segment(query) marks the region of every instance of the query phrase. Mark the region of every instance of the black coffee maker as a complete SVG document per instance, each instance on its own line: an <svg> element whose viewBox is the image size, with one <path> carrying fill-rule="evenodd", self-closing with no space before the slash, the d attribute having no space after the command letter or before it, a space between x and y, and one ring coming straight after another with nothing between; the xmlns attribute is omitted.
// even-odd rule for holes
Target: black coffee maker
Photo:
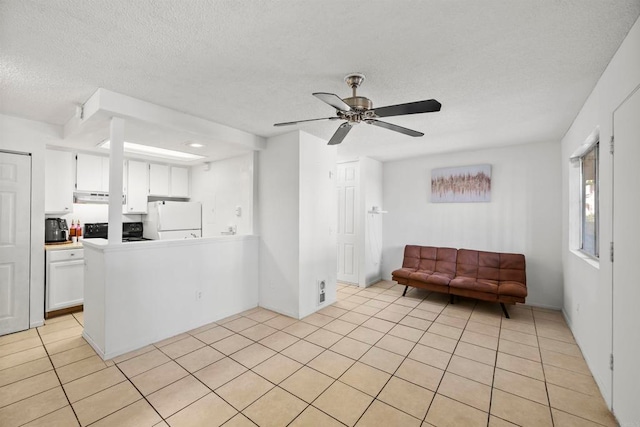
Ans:
<svg viewBox="0 0 640 427"><path fill-rule="evenodd" d="M45 218L45 243L64 242L68 240L69 236L69 232L66 220L59 218Z"/></svg>

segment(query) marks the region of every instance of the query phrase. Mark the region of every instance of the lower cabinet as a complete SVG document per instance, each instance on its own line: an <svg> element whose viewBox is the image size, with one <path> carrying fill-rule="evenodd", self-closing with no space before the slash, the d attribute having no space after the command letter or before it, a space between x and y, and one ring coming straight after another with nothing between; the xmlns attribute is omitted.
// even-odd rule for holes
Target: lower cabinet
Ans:
<svg viewBox="0 0 640 427"><path fill-rule="evenodd" d="M59 250L50 250L46 251L46 286L45 311L48 312L65 308L81 305L83 304L84 289L84 253L83 249L63 249Z"/></svg>

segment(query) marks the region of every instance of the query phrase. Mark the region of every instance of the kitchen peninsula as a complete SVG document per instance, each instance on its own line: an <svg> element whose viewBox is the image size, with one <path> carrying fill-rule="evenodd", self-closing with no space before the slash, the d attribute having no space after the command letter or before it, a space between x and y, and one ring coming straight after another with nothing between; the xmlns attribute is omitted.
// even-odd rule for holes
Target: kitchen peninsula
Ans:
<svg viewBox="0 0 640 427"><path fill-rule="evenodd" d="M256 306L258 302L258 265L259 237L252 235L237 235L195 239L114 243L101 239L85 240L85 268L84 337L102 358L106 360Z"/></svg>

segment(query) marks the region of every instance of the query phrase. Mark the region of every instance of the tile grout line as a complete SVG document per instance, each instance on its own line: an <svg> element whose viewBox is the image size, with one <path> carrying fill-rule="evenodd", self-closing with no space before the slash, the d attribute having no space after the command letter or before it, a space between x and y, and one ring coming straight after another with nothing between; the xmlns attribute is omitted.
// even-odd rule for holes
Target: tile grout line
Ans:
<svg viewBox="0 0 640 427"><path fill-rule="evenodd" d="M207 344L196 337L192 335L187 331L185 333L201 342L207 346L219 352L224 355L224 357L215 362L204 367L193 373L188 371L190 376L192 376L204 386L221 399L226 403L236 410L240 414L249 419L243 412L243 411L254 403L276 387L277 387L290 394L292 394L281 387L277 384L275 384L267 378L264 377L258 373L253 371L253 369L246 366L230 357L234 354L245 349L254 344L250 344L227 355L212 347L212 344L217 343L215 342L221 341L234 335L232 335L213 342L211 344ZM229 402L217 393L206 384L201 381L198 377L193 374L221 360L226 359L224 358L228 358L239 364L247 369L245 371L226 382L222 384L215 389L218 389L231 382L247 372L251 371L251 372L269 382L274 385L270 390L259 396L253 401L247 405L244 409L238 410ZM253 339L245 336L241 334L241 332L257 325L253 325L244 329L242 329L237 332L227 328L224 329L231 331L235 335L240 335L250 340L255 344L259 344L264 346L264 345ZM305 366L308 366L305 364L301 364L303 365L280 382L284 381L288 378L293 375ZM263 361L260 362L257 366L262 363L274 357L281 352L275 352L274 354ZM277 331L259 339L261 340L269 336L274 334L279 331L282 331L282 329L273 328ZM154 393L167 387L182 379L182 378L155 391ZM186 406L178 411L176 413L190 406L197 401L203 398L204 396ZM184 369L182 365L170 356L167 355L170 359L170 361L174 361L176 363ZM181 357L199 350L205 347L201 347L190 352L180 356ZM259 322L256 324L265 324L263 323L272 319L267 319L263 322ZM294 342L288 346L283 349L283 350L295 344ZM211 322L217 324L220 328L225 326L215 323L217 322ZM155 347L161 352L166 355L160 348ZM240 318L241 317L249 318L240 314L239 314ZM295 360L288 357L282 354L283 357L287 357L288 359ZM184 338L175 342L181 341L184 339L189 338L187 337ZM303 339L301 338L295 337L299 339L297 342ZM155 369L155 367L148 370L144 372L150 371L151 369ZM269 350L276 351L266 346L265 347L271 349ZM299 397L295 396L297 398L305 402L301 399ZM276 315L271 318L277 317ZM170 343L169 346L174 343ZM311 405L307 404L307 407ZM167 420L164 417L163 420ZM253 420L249 420L252 422L253 424ZM168 361L164 364L169 363ZM312 370L313 368L308 367ZM233 319L236 320L238 319ZM214 327L210 328L211 329ZM171 414L174 415L176 414Z"/></svg>
<svg viewBox="0 0 640 427"><path fill-rule="evenodd" d="M136 391L140 394L141 398L129 404L124 407L120 408L116 411L109 414L101 418L101 420L127 407L132 405L140 400L144 399L147 403L158 415L162 421L166 421L165 419L153 405L149 402L147 398L138 388L128 376L122 371L118 365L114 361L114 365L118 369L127 381L133 386ZM94 423L98 421L97 419Z"/></svg>
<svg viewBox="0 0 640 427"><path fill-rule="evenodd" d="M372 349L370 348L376 347L374 346L388 334L384 332L383 336L378 339L372 344L364 343L371 346L370 347L359 359L354 361L347 370L351 368L354 364L358 362L379 370L386 373L386 371L383 371L364 362L360 362L360 359ZM375 397L374 395L372 400L360 415L354 424L355 425L356 425L372 404L376 401L377 397L388 383L393 376L393 374L391 374L389 378L385 383L378 393L377 393ZM311 405L329 388L334 384L337 382L339 382L344 385L353 388L358 391L363 393L368 396L372 396L371 395L367 394L356 388L339 380L339 379L344 373L343 371L343 373L339 378L335 379L331 377L329 377L333 379L333 382L324 390L312 401ZM361 324L357 326L359 327L363 327L367 329L371 329L364 326L363 325L364 323L375 316L375 314L371 316L367 316L370 318L366 320ZM321 409L314 406L314 408L318 409L324 413L327 413ZM363 305L367 303L365 302L366 303L359 304L358 307ZM382 309L375 313L382 311ZM327 374L321 373L325 376ZM344 334L343 338L347 336L345 335ZM310 367L308 368L312 369L314 368ZM343 424L340 420L337 420ZM362 342L362 341L357 340L357 341ZM386 319L382 319L380 320L384 320ZM321 329L324 327L320 327ZM377 331L375 332L379 332L381 331ZM330 416L332 415L326 414ZM390 305L391 303L387 304ZM397 321L396 324L398 324ZM328 347L327 350L329 350ZM351 311L353 310L348 310ZM358 313L361 314L363 313Z"/></svg>
<svg viewBox="0 0 640 427"><path fill-rule="evenodd" d="M309 406L313 406L317 410L325 414L335 420L335 418L321 409L313 405L313 401L314 402L329 388L334 384L339 381L340 383L351 387L350 385L346 384L339 380L339 378L334 378L309 366L309 363L314 360L326 351L330 351L330 347L324 347L309 341L305 340L305 338L320 330L325 330L324 327L330 323L340 318L342 316L336 317L324 315L333 319L322 326L317 326L317 325L305 322L301 319L298 319L298 321L301 321L312 326L317 327L316 331L310 333L301 338L296 336L299 340L293 343L281 350L277 352L269 358L264 360L266 361L270 359L276 355L276 354L280 354L284 357L291 358L281 353L281 352L297 343L297 342L302 341L315 345L323 349L323 351L313 358L306 363L302 364L302 366L294 372L292 373L280 382L281 383L285 381L296 373L304 367L305 367L326 376L332 380L331 384L330 384L317 396L309 403L307 405L304 410L299 413L291 422L291 423L303 413ZM351 367L360 360L355 360L350 358L350 357L342 355L354 361L350 366ZM348 335L337 334L343 336L338 341L347 336ZM306 403L307 402L292 394L293 396L301 400ZM376 341L376 343L380 341L384 336L384 335ZM375 347L375 343L372 345L365 343L371 347ZM360 326L365 327L361 324L356 326L353 330ZM258 375L262 377L258 372L254 372L257 376ZM275 384L275 387L283 388L278 385L278 384ZM286 389L282 389L286 392L290 394ZM366 303L362 303L357 306L363 305ZM241 335L241 331L236 333ZM299 363L296 359L292 359L293 360ZM287 327L279 330L282 331ZM335 332L328 330L327 331L335 333ZM374 316L369 316L367 317L371 318ZM265 380L270 381L266 377ZM375 400L375 396L374 398L371 403ZM252 367L250 369L253 373ZM342 423L341 421L337 420L338 422ZM364 327L368 330L369 328ZM350 321L346 323L351 323ZM251 403L253 404L255 402L255 401ZM348 310L347 312L352 311ZM343 315L345 314L347 313L343 313ZM356 340L360 342L362 341ZM367 408L368 409L371 404ZM366 410L362 413L366 412ZM339 354L341 353L336 353ZM261 362L262 363L265 361ZM362 363L364 362L359 362ZM256 399L257 400L260 398Z"/></svg>
<svg viewBox="0 0 640 427"><path fill-rule="evenodd" d="M540 356L540 362L542 369L542 373L544 381L544 385L549 409L549 414L551 421L552 427L555 426L555 422L551 405L551 399L549 394L549 390L546 378L546 374L543 361L542 354L542 350L540 346L539 338L537 328L536 316L532 313L533 321L533 326L536 333L535 338L536 336L536 341L538 345L538 352Z"/></svg>
<svg viewBox="0 0 640 427"><path fill-rule="evenodd" d="M411 349L407 354L402 361L390 376L388 380L385 383L385 384L376 395L372 401L365 410L360 416L356 422L357 423L376 400L378 400L378 397L382 391L395 375L398 370L407 359L409 359L409 355L414 348L418 345L420 340L429 329L435 322L436 319L441 315L443 310L449 305L448 303L443 306L443 308L438 315L434 320L430 322L432 324L424 331L423 331L421 336L418 340L414 342L414 344ZM403 410L381 400L381 402L386 404L390 406L399 411L419 420L419 419L410 414ZM425 422L426 417L433 401L433 398L432 400L427 408L425 415L421 421ZM439 382L438 386L434 392L434 400L436 394L445 372L446 372L446 367L444 371L443 369L443 374ZM397 325L401 325L400 321L404 319L405 317L409 316L410 311L402 317L398 322L391 322ZM387 331L386 333L371 346L374 347L376 346L374 345L384 338L384 336L389 335ZM425 299L434 292L430 292L423 298L422 298L421 302L425 300ZM406 381L419 387L425 388L425 390L430 390L417 384L412 383L411 381ZM370 366L373 368L377 369L379 368L366 364L366 362L359 362ZM447 368L450 362L451 356L447 364ZM392 301L389 305L393 304L396 301ZM370 318L375 317L375 313L372 317L371 315ZM389 321L389 320L378 318L379 319ZM380 349L385 350L379 347L376 347ZM456 341L459 342L460 338ZM400 297L395 300L397 301ZM417 306L412 308L415 309ZM426 364L430 367L431 365ZM393 352L391 353L398 354ZM398 377L396 378L403 379ZM365 304L367 303L362 303ZM411 326L406 326L409 327ZM456 346L457 348L457 343ZM453 352L452 355L453 357ZM413 360L415 359L410 359ZM440 368L435 368L438 369ZM385 372L387 371L382 371Z"/></svg>
<svg viewBox="0 0 640 427"><path fill-rule="evenodd" d="M451 357L449 359L438 384L434 393L434 397L428 407L423 422L425 422L430 410L437 395L437 390L438 391L442 383L444 376L448 372L448 368L454 355L457 348L462 339L462 335L464 332L469 321L467 318L465 326L462 330L463 331L460 336L456 341L456 344L453 349L451 353ZM468 406L473 407L463 402L461 402L448 396L445 396L448 398ZM476 304L474 304L474 308L471 310L471 314L475 308ZM433 320L435 321L439 317L441 313ZM448 302L445 306L445 309L449 304ZM428 330L424 332L426 333L428 331ZM470 313L469 320L471 315ZM443 310L444 312L444 307Z"/></svg>
<svg viewBox="0 0 640 427"><path fill-rule="evenodd" d="M240 335L248 339L252 340L254 344L259 344L275 352L275 353L266 359L262 361L256 365L254 367L250 368L230 357L236 353L243 350L253 344L248 345L230 354L225 356L222 360L225 358L229 358L242 366L248 370L240 374L221 385L216 389L218 389L231 382L239 377L245 373L250 371L261 378L273 384L273 387L250 403L243 409L238 411L238 414L241 414L255 424L253 420L244 414L244 410L251 406L253 404L276 387L291 395L300 400L306 404L306 406L289 424L293 422L297 418L309 407L312 406L312 403L308 403L299 397L294 395L290 392L279 385L293 375L299 371L304 367L307 367L317 372L320 372L309 366L308 367L308 362L304 364L281 353L283 351L300 341L303 341L306 336L310 335L318 330L322 329L322 327L318 327L318 329L302 338L295 336L297 338L297 341L285 347L281 350L277 351L260 343L259 341L272 335L278 332L287 333L283 330L292 325L289 325L284 328L280 329L274 328L276 331L266 336L261 338L257 341L251 338L245 336L241 334L241 332L252 327L257 326L255 325L249 327L236 332L226 328L224 328L232 332L236 335ZM252 369L263 363L275 357L277 355L281 355L281 356L294 361L302 365L297 369L279 382L278 384L273 383L272 381L256 372ZM210 389L212 393L216 394L220 398L226 403L232 407L237 410L233 405L205 384L203 382L203 385ZM277 316L273 316L273 317L262 322L258 322L258 324L264 324L268 321ZM212 344L230 337L230 336L221 339L210 344L207 345L212 348ZM331 384L332 384L338 380L332 378L333 382ZM329 348L327 348L316 357L317 357ZM323 411L315 407L314 408L324 413ZM240 314L238 314L242 317L247 317ZM331 386L329 385L323 392ZM201 370L206 368L206 366L200 369ZM309 361L309 362L315 359L315 357ZM218 326L224 327L222 324ZM192 402L189 406L196 402ZM219 352L223 355L225 353ZM321 373L325 376L327 374ZM191 375L195 376L192 372ZM302 321L299 318L298 321ZM330 415L325 413L326 415L330 416ZM310 343L316 345L318 344ZM201 381L196 377L201 383ZM290 334L288 335L294 336Z"/></svg>
<svg viewBox="0 0 640 427"><path fill-rule="evenodd" d="M488 427L491 419L491 412L493 400L493 395L495 387L494 388L495 382L495 378L496 370L498 369L497 364L497 360L499 352L500 344L500 340L502 333L502 325L504 321L503 317L500 318L500 323L498 335L498 342L496 350L496 356L494 362L493 372L490 393L489 407L488 414L487 425Z"/></svg>
<svg viewBox="0 0 640 427"><path fill-rule="evenodd" d="M416 306L406 306L402 304L397 304L411 309L408 313L404 313L402 317L398 321L394 322L384 318L385 317L376 317L377 314L384 310L388 309L390 305L396 303L400 298L399 296L393 295L396 297L395 300L391 301L392 302L376 299L371 296L366 296L368 297L363 296L360 298L365 298L368 300L362 303L358 304L356 304L354 308L348 309L341 309L346 311L340 315L341 316L336 317L328 315L321 313L324 316L331 318L328 322L321 326L319 326L315 324L305 322L301 319L295 319L298 321L302 321L306 324L312 325L313 326L317 328L316 331L320 330L329 331L337 334L341 336L340 337L337 342L348 336L352 331L360 327L362 327L366 329L371 329L363 325L366 321L359 324L352 323L347 321L349 324L354 326L354 328L346 334L343 335L342 333L335 332L329 329L325 329L328 324L333 322L336 320L340 320L340 318L349 312L351 312L361 306L364 306L367 302L375 300L376 301L380 301L386 303L386 306L383 308L368 306L366 307L371 307L376 309L379 310L374 313L375 314L367 315L369 314L360 313L367 317L367 320L372 319L378 319L380 320L389 322L394 324L395 326L400 325L412 328L412 326L404 325L400 323L405 318L410 315L411 311L412 311L417 308L417 304ZM413 342L413 344L412 348L407 355L406 357L405 355L403 360L398 367L390 377L385 384L367 407L359 419L363 416L371 405L377 398L389 382L391 378L391 377L395 376L395 374L404 361L409 358L408 355L415 348L419 342L432 325L436 323L441 324L441 323L435 321L439 316L444 315L446 314L442 312L449 306L449 304L445 304L440 312L434 321L431 321L429 327L428 327L424 330L421 329L423 328L414 328L412 329L420 330L422 333L419 339L418 340ZM266 347L273 351L274 351L274 350L267 346L266 346L258 341L260 341L278 332L282 332L286 334L288 334L289 333L283 331L289 326L287 326L284 328L279 329L277 328L273 328L277 330L263 337L261 337L257 340L253 338L247 337L243 335L242 336L242 331L249 329L254 326L266 324L263 322L266 322L271 319L267 319L261 322L250 318L246 316L240 315L240 317L244 317L248 319L252 320L257 323L256 324L247 328L239 330L238 332L231 330L230 331L232 334L241 336L246 338L252 341L254 345L256 343L257 343ZM328 350L331 350L331 346L337 344L335 343L334 343L330 346L326 347L322 345L318 346L322 349L322 352L316 356L296 370L287 377L278 383L281 383L291 376L293 375L305 366L317 372L321 371L316 371L315 369L308 365L310 363L322 354ZM462 329L461 327L462 332L461 336L457 339L456 346L451 354L451 358L450 356L449 361L447 364L447 368L442 372L444 377L444 373L448 372L447 370L452 358L459 343L462 342L462 334L468 329L466 329L472 317L468 317L466 321L465 325ZM396 338L403 339L405 338L399 337L394 336L396 335L392 335L387 331L377 340L372 344L367 343L356 339L356 341L361 342L369 346L368 352L371 348L376 346L376 344L386 336L394 337ZM185 356L201 349L205 346L209 346L209 347L213 348L212 345L221 340L215 341L210 344L207 344L197 338L194 335L188 334L189 335L183 338L184 340L190 336L191 337L195 338L199 341L204 343L203 347L201 347L192 351L180 355L178 358ZM252 369L259 365L272 358L277 354L281 354L282 351L286 349L295 344L296 343L293 343L279 351L277 351L272 355L258 364L252 368L247 368L248 371L251 371L255 374L263 378L261 375L256 372L255 373ZM305 335L301 338L295 335L291 334L289 334L297 339L295 342L303 341L313 343L311 344L318 345L316 344L306 340L306 338L310 335L315 332L315 331L310 334ZM235 361L231 356L236 353L242 350L247 347L243 347L243 348L235 351L235 352L228 355L225 354L223 358L228 358ZM346 357L353 361L347 369L347 370L351 368L355 363L360 361L360 359L351 359L351 357ZM312 404L306 404L306 402L305 401L306 406L291 422L297 418L299 416L310 406L312 406ZM497 367L497 361L498 360L494 360L494 364L495 363L493 367L494 371L493 379L495 379L495 374ZM333 384L339 380L342 384L346 384L339 379L341 377L338 377L338 379L331 378L333 380L331 384ZM543 376L545 384L545 388L546 386L547 388L546 375L543 368ZM169 357L170 361L175 361L178 365L182 366L178 361L170 356ZM157 349L163 354L165 354L160 347L155 347L157 346L153 345L153 348ZM202 397L187 405L185 408L196 402L203 398ZM50 361L52 362L51 357L45 347L45 350ZM400 409L396 408L392 405L390 406L393 407L404 413L409 415L412 416L412 415L407 413ZM498 339L499 342L502 332L502 327L500 327L500 331ZM44 345L44 342L42 341L42 337L38 332L38 335L42 344ZM427 296L422 298L421 301L425 301L426 299L430 294L427 294ZM442 378L441 378L435 393L437 394L437 390L439 387L442 380ZM388 295L383 292L378 293L375 295ZM217 393L209 388L205 383L205 386L215 394L217 395ZM221 327L224 327L224 324L217 324L216 322L212 322ZM539 355L541 353L541 349L538 344L538 351ZM539 345L539 338L536 333L535 335L537 340ZM514 342L518 344L522 344L516 341L507 340L507 341ZM193 376L195 377L194 373L189 372L188 376L189 375ZM276 387L282 388L277 384L271 383ZM491 393L493 393L493 385L494 381L492 381L492 384ZM54 367L53 368L57 376L57 370L54 365ZM356 293L349 295L352 296L356 296L358 292L354 292ZM549 338L552 340L562 342L564 342L560 340L556 340L552 338ZM282 390L289 394L293 394L292 393L287 391L288 390ZM474 309L470 310L472 314L475 309L475 305L474 304ZM125 374L125 378L131 382L132 382L131 379L127 378ZM327 413L317 408L315 409L317 409L321 412L322 412L326 414ZM239 411L237 412L244 415L243 413L244 409L243 411ZM497 359L498 350L496 350L496 359ZM246 406L248 407L254 403L255 401ZM524 333L517 330L514 330L514 332L517 332ZM549 400L548 391L548 387L547 390L547 397ZM257 398L256 401L260 399L264 394L263 395ZM284 357L290 358L289 357L282 354L283 358ZM428 414L428 410L431 408L427 408L427 410L426 414ZM535 323L535 317L534 320L534 327L536 326ZM61 382L58 376L58 381L59 381L61 385ZM75 320L79 323L80 323L77 318ZM179 342L183 340L181 339L182 340L178 340L175 342ZM514 357L518 357L520 356L511 355ZM470 406L463 402L460 403ZM504 319L501 318L501 324ZM265 379L267 381L271 382L271 381L265 378ZM490 417L490 410L489 408L489 419ZM217 326L213 326L209 329L216 327ZM356 338L348 337L351 339L355 339ZM197 380L201 382L197 377L196 378ZM414 384L410 381L407 381L412 384ZM73 409L73 405L70 405L72 408ZM481 334L483 333L481 332L477 332ZM565 355L569 356L573 355L569 355L565 354ZM201 368L202 369L206 368L206 366L205 367ZM558 369L564 369L559 367ZM317 398L313 400L315 401L318 398L316 397ZM169 343L171 344L166 344L169 345L174 343ZM391 353L398 354L394 352L393 352ZM382 348L380 347L375 347L377 348ZM327 374L325 374L321 372L321 373L325 375ZM331 386L330 384L327 388ZM62 386L63 390L64 392L64 386L63 388ZM208 364L210 365L206 365L209 366L212 364ZM449 324L445 324L443 325L447 325ZM224 328L228 330L230 329ZM375 329L371 330L375 331ZM365 362L361 362L359 363L363 363ZM372 367L376 369L378 368ZM234 377L234 379L236 378L238 377ZM66 397L66 393L65 391L65 395ZM296 397L298 396L292 395ZM180 409L180 410L184 409L184 408ZM425 418L426 420L426 416L425 414ZM276 316L273 317L277 317L277 314ZM343 356L345 355L340 354ZM232 380L229 381L233 381L233 378ZM129 405L125 406L128 407ZM329 414L326 415L330 416ZM418 386L417 383L416 386ZM340 301L335 301L338 302ZM422 319L425 320L427 319ZM439 335L441 334L436 334ZM83 360L85 359L80 359ZM529 359L524 359L527 360ZM71 362L74 363L76 362ZM370 366L372 365L367 365ZM90 375L92 374L87 374ZM68 396L67 399L68 401ZM490 404L491 406L491 401ZM122 409L124 408L119 408ZM75 415L75 410L74 413ZM77 419L77 414L76 417Z"/></svg>
<svg viewBox="0 0 640 427"><path fill-rule="evenodd" d="M60 385L60 387L78 423L78 425L81 425L80 421L74 407L71 403L66 391L59 376L56 368L50 355L48 350L45 345L39 330L36 328L37 333L42 343L42 345L53 368L53 370ZM55 412L55 411L49 413L42 416L45 416ZM78 320L72 316L74 320ZM56 411L61 409L59 407Z"/></svg>
<svg viewBox="0 0 640 427"><path fill-rule="evenodd" d="M447 362L447 367L443 371L443 375L440 380L435 392L434 393L434 400L437 393L437 388L438 390L440 386L445 373L448 372L447 369L458 345L461 342L462 334L461 334L460 338L457 339L456 346L455 346L448 363ZM445 308L449 306L449 303L446 303L443 307L443 308L435 319L430 323L433 325L437 319L442 313L442 310L443 312ZM426 422L426 416L427 416L433 402L433 399L431 403L430 403L424 418L423 422ZM476 408L463 402L461 402L456 399L453 399L449 398L462 404L470 407L476 409L478 408ZM471 317L471 315L467 318L464 329L462 327L463 334L466 329L466 327ZM490 408L489 411L487 414L487 424L489 423L490 417ZM431 292L425 296L426 297L421 300L423 301L427 299L429 295L433 294L433 292ZM477 305L477 301L474 305L472 311L471 309L471 314ZM430 330L428 329L424 331L422 336L424 336L425 333L429 331ZM494 375L495 377L495 371L496 367L495 365L493 367ZM474 380L464 377L462 377L469 380L474 381ZM496 360L498 351L496 348ZM491 394L493 391L493 385L491 388ZM417 342L416 342L413 348L419 343ZM501 325L503 320L501 315ZM465 359L469 360L473 360L474 359L469 359L465 358ZM405 356L405 361L408 357L408 354L406 358ZM407 317L405 316L410 315L408 314L404 316ZM430 324L429 328L432 326ZM499 329L501 332L501 327ZM442 336L444 335L436 334ZM428 346L428 347L433 348L433 347ZM449 338L451 337L446 337L446 336L444 337ZM463 357L464 356L460 356L458 357ZM402 412L407 413L405 412L401 410ZM491 401L490 399L490 403L491 405Z"/></svg>

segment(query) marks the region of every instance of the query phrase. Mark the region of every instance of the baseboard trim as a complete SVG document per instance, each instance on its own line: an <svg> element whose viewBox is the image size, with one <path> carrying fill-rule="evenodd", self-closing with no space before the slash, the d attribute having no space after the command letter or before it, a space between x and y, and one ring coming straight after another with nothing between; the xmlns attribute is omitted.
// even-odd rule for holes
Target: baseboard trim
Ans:
<svg viewBox="0 0 640 427"><path fill-rule="evenodd" d="M105 357L105 353L101 350L91 337L87 334L86 329L83 329L82 337L87 341L87 342L102 359L103 360L107 360Z"/></svg>
<svg viewBox="0 0 640 427"><path fill-rule="evenodd" d="M38 320L40 321L31 322L29 327L30 329L33 328L39 327L44 325L44 320Z"/></svg>

